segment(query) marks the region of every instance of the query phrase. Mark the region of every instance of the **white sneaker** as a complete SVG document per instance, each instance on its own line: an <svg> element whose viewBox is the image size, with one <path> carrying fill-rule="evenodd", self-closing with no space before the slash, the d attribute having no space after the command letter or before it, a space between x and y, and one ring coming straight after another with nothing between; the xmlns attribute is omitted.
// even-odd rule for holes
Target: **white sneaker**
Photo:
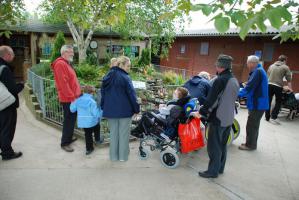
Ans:
<svg viewBox="0 0 299 200"><path fill-rule="evenodd" d="M274 119L273 120L271 117L270 122L277 125L280 125L280 120L278 118Z"/></svg>

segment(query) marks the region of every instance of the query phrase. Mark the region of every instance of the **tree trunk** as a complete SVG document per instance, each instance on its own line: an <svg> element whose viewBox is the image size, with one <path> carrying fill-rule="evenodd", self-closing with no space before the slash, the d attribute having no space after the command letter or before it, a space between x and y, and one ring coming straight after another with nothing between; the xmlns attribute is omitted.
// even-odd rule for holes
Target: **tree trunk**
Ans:
<svg viewBox="0 0 299 200"><path fill-rule="evenodd" d="M84 38L84 31L86 31L82 28L77 29L71 20L68 20L67 23L73 38L76 45L78 49L79 57L79 64L80 64L85 61L87 56L86 52L91 40L93 34L93 30L90 30L86 38Z"/></svg>

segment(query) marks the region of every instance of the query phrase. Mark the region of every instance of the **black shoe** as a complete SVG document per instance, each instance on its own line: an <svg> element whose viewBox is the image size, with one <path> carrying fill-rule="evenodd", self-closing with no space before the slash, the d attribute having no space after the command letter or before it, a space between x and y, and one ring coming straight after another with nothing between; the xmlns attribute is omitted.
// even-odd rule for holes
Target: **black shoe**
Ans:
<svg viewBox="0 0 299 200"><path fill-rule="evenodd" d="M71 146L67 145L65 146L61 146L61 148L67 152L73 152L74 150Z"/></svg>
<svg viewBox="0 0 299 200"><path fill-rule="evenodd" d="M13 154L7 155L3 156L5 155L2 155L2 160L10 160L18 158L22 156L23 155L22 152L14 152Z"/></svg>
<svg viewBox="0 0 299 200"><path fill-rule="evenodd" d="M198 175L204 178L216 178L219 176L217 175L212 175L207 173L207 171L203 171L205 172L198 172Z"/></svg>
<svg viewBox="0 0 299 200"><path fill-rule="evenodd" d="M89 155L95 150L93 149L89 150L87 150L86 153L86 155Z"/></svg>
<svg viewBox="0 0 299 200"><path fill-rule="evenodd" d="M73 137L71 141L71 143L75 142L78 138L77 137Z"/></svg>
<svg viewBox="0 0 299 200"><path fill-rule="evenodd" d="M133 136L137 138L143 138L143 134L141 133L132 131L131 134Z"/></svg>

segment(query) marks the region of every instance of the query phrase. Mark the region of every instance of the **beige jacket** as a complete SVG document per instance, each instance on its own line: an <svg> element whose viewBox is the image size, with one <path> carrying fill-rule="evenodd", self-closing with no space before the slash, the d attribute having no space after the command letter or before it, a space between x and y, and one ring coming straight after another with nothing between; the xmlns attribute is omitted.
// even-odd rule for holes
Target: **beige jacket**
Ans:
<svg viewBox="0 0 299 200"><path fill-rule="evenodd" d="M277 85L278 86L283 87L283 79L285 76L285 80L286 78L287 82L291 82L292 78L292 74L289 68L285 63L280 61L276 61L275 63L270 66L267 72L269 84Z"/></svg>

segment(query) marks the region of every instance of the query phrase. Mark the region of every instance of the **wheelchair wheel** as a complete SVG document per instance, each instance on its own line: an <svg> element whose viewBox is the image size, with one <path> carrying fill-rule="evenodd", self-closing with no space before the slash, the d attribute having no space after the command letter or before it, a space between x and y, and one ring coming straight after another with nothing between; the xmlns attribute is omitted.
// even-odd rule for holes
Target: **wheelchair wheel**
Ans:
<svg viewBox="0 0 299 200"><path fill-rule="evenodd" d="M141 147L139 147L139 152L138 153L140 160L147 160L149 157L149 151L148 150Z"/></svg>
<svg viewBox="0 0 299 200"><path fill-rule="evenodd" d="M161 163L162 163L164 167L168 168L173 169L177 167L179 165L180 161L179 157L176 151L172 149L167 149L165 150L160 153L160 157Z"/></svg>
<svg viewBox="0 0 299 200"><path fill-rule="evenodd" d="M289 120L293 120L295 117L297 113L297 110L290 110L290 112L287 117Z"/></svg>
<svg viewBox="0 0 299 200"><path fill-rule="evenodd" d="M240 126L239 122L235 119L234 119L231 130L233 133L233 140L235 140L240 134Z"/></svg>
<svg viewBox="0 0 299 200"><path fill-rule="evenodd" d="M234 139L234 132L231 130L233 129L231 129L228 140L227 141L227 145L233 144L232 143ZM208 139L208 134L209 128L207 125L205 133L206 142Z"/></svg>

